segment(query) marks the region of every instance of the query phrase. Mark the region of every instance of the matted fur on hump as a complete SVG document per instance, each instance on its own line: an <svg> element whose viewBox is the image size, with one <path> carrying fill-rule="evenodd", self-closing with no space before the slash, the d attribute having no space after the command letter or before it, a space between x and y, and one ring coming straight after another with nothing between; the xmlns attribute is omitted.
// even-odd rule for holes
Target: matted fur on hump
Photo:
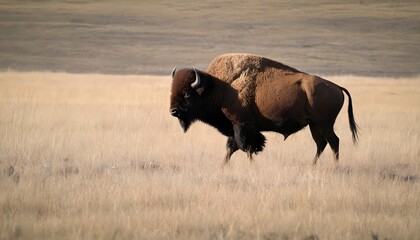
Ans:
<svg viewBox="0 0 420 240"><path fill-rule="evenodd" d="M254 102L256 86L259 84L258 81L265 81L263 76L268 74L282 76L291 74L302 73L298 70L273 60L256 55L239 53L229 53L216 57L210 64L207 69L208 73L228 83L238 91L238 96L243 106L248 106L253 102Z"/></svg>
<svg viewBox="0 0 420 240"><path fill-rule="evenodd" d="M247 54L227 54L218 57L212 61L207 69L208 73L230 84L234 88L238 91L238 97L242 104L242 105L247 106L253 102L255 97L255 91L257 83L257 77L259 73L264 70L265 66L263 64L264 59L258 56L251 55Z"/></svg>

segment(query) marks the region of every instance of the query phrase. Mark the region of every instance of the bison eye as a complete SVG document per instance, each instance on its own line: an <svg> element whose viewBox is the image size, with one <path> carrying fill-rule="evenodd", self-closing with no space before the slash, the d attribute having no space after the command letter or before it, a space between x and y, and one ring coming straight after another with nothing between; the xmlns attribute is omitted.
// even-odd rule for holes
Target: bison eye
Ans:
<svg viewBox="0 0 420 240"><path fill-rule="evenodd" d="M186 99L190 97L191 96L190 93L186 92L184 95L185 100Z"/></svg>

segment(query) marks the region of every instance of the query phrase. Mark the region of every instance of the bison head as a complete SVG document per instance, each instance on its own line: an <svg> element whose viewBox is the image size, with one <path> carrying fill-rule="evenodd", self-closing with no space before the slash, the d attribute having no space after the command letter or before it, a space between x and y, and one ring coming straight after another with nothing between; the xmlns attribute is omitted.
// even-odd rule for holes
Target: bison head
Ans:
<svg viewBox="0 0 420 240"><path fill-rule="evenodd" d="M205 85L205 79L200 78L200 72L194 68L190 69L183 69L177 70L175 67L172 73L172 82L170 104L170 112L172 116L177 117L185 133L191 124L199 118L203 108L203 104L202 97L204 93Z"/></svg>

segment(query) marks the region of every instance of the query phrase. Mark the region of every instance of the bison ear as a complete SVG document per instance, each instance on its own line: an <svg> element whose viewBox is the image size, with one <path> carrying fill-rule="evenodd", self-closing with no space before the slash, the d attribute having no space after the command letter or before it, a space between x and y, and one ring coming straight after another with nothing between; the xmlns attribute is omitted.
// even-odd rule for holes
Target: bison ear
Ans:
<svg viewBox="0 0 420 240"><path fill-rule="evenodd" d="M196 91L200 96L202 96L205 91L205 83L201 83L203 84L198 88L197 87Z"/></svg>

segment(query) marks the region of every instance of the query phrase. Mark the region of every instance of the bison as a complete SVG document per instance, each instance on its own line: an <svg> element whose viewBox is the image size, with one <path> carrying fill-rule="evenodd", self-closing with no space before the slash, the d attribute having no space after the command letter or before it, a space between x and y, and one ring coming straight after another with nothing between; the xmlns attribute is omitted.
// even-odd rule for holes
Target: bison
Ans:
<svg viewBox="0 0 420 240"><path fill-rule="evenodd" d="M226 146L227 152L224 163L228 163L233 153L240 149L248 154L248 156L252 161L252 154L256 154L264 149L266 138L260 132L265 131L274 131L284 135L284 139L308 125L317 148L313 163L315 164L328 143L333 150L335 161L339 160L339 139L332 128L344 102L344 92L348 97L348 118L354 144L358 138L358 128L354 118L351 95L346 89L320 77L305 73L276 61L263 57L247 54L226 54L217 57L211 62L206 71L200 71L194 68L174 69L172 73L172 81L170 103L170 112L172 116L177 117L185 133L192 123L198 120L215 127L219 132L228 137Z"/></svg>

